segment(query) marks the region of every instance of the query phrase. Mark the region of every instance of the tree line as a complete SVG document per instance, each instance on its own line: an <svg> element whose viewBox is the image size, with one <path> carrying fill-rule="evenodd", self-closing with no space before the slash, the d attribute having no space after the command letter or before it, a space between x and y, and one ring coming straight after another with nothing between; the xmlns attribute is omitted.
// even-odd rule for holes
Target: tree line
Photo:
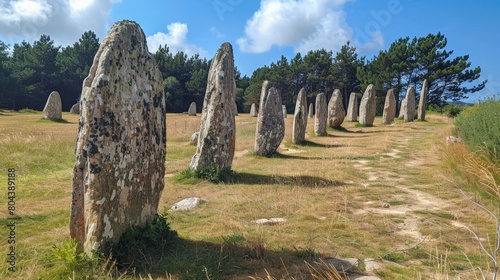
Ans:
<svg viewBox="0 0 500 280"><path fill-rule="evenodd" d="M447 40L443 34L439 33L417 38L401 38L392 43L389 48L380 52L370 60L358 55L355 47L348 42L336 53L323 49L310 51L304 55L297 53L290 61L284 56L269 65L256 69L250 77L244 76L235 67L236 91L236 101L239 112L248 111L252 103L258 104L262 82L267 79L281 92L283 103L288 109L292 109L300 89L304 87L308 93L308 101L313 102L316 95L323 91L329 99L334 89L340 89L343 94L344 107L351 92L361 93L368 84L374 84L380 97L384 97L387 90L393 87L398 103L409 85L419 89L423 80L427 79L429 86L429 104L445 105L447 101L464 99L470 93L478 91L484 88L486 81L475 83L480 77L481 67L471 68L468 55L453 56L453 50L446 50ZM25 108L42 110L50 91L59 91L63 102L63 110L68 111L71 106L78 101L81 93L83 79L87 76L95 54L99 47L99 40L93 31L86 31L74 45L65 47L55 46L49 35L43 35L33 43L23 42L10 48L0 40L0 108L18 110ZM172 53L166 45L160 47L153 55L163 76L167 108L167 112L185 112L191 102L195 102L200 112L205 92L208 73L211 61L196 55L190 57L182 52Z"/></svg>

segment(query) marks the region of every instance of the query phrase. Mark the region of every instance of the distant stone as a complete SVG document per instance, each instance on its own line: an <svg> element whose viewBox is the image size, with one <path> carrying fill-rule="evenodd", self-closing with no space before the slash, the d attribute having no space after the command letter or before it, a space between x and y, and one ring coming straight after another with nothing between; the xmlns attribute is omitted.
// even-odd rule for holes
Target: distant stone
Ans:
<svg viewBox="0 0 500 280"><path fill-rule="evenodd" d="M60 96L58 92L57 91L53 91L49 96L45 106L42 115L43 119L56 120L61 120L62 118L62 104Z"/></svg>
<svg viewBox="0 0 500 280"><path fill-rule="evenodd" d="M235 137L236 131L235 122L235 118L232 107L235 102L235 90L234 65L233 50L230 43L223 43L212 60L208 76L207 85L202 112L202 118L198 144L196 152L190 164L190 169L195 170L202 170L214 166L221 170L231 168L235 150Z"/></svg>
<svg viewBox="0 0 500 280"><path fill-rule="evenodd" d="M200 204L208 202L206 199L204 199L196 197L192 197L180 201L174 204L170 209L170 211L184 211L193 209L199 206Z"/></svg>
<svg viewBox="0 0 500 280"><path fill-rule="evenodd" d="M233 105L233 112L234 116L238 116L239 115L236 102L234 102Z"/></svg>
<svg viewBox="0 0 500 280"><path fill-rule="evenodd" d="M398 117L399 119L403 119L404 118L404 114L407 110L407 104L404 96L403 99L401 101L400 105L400 109Z"/></svg>
<svg viewBox="0 0 500 280"><path fill-rule="evenodd" d="M292 144L302 144L305 140L305 135L307 124L307 115L306 107L307 105L306 92L303 87L299 92L296 103L294 114L293 126L292 131Z"/></svg>
<svg viewBox="0 0 500 280"><path fill-rule="evenodd" d="M77 241L78 251L83 250L88 256L94 251L104 253L109 252L110 246L118 241L123 234L135 226L142 227L155 218L160 197L164 187L166 140L165 103L162 75L148 49L145 35L137 23L129 21L122 21L113 25L103 40L96 54L88 76L84 81L81 97L81 110L75 154L76 158L72 183L72 200L70 220L70 235Z"/></svg>
<svg viewBox="0 0 500 280"><path fill-rule="evenodd" d="M314 127L314 131L316 136L326 136L327 134L327 129L328 111L325 93L321 93L316 96L316 110Z"/></svg>
<svg viewBox="0 0 500 280"><path fill-rule="evenodd" d="M347 111L346 120L352 122L357 122L358 120L358 114L359 108L358 99L355 92L352 92L350 95L348 108Z"/></svg>
<svg viewBox="0 0 500 280"><path fill-rule="evenodd" d="M405 122L413 122L415 118L415 105L416 107L415 100L415 90L413 86L409 86L407 90L405 98L404 98L402 107L403 113L403 117Z"/></svg>
<svg viewBox="0 0 500 280"><path fill-rule="evenodd" d="M333 128L340 127L342 124L345 118L346 112L343 105L342 100L342 95L340 90L339 89L335 89L332 95L328 104L328 120L329 126Z"/></svg>
<svg viewBox="0 0 500 280"><path fill-rule="evenodd" d="M308 117L312 119L313 117L314 119L314 112L313 103L310 103L308 109Z"/></svg>
<svg viewBox="0 0 500 280"><path fill-rule="evenodd" d="M366 89L361 100L359 111L359 123L366 126L372 126L375 118L376 110L376 95L374 87L371 83Z"/></svg>
<svg viewBox="0 0 500 280"><path fill-rule="evenodd" d="M188 110L188 115L191 116L196 116L196 103L194 102L193 101L190 105L190 106Z"/></svg>
<svg viewBox="0 0 500 280"><path fill-rule="evenodd" d="M287 110L286 105L282 105L283 117L286 118L287 118Z"/></svg>
<svg viewBox="0 0 500 280"><path fill-rule="evenodd" d="M462 139L454 136L447 136L446 139L446 144L452 144L461 143L462 141Z"/></svg>
<svg viewBox="0 0 500 280"><path fill-rule="evenodd" d="M283 139L285 131L284 119L282 113L282 105L281 96L277 89L273 87L269 88L268 85L268 81L264 81L262 87L260 99L260 107L256 127L256 135L254 148L257 155L268 156L276 153L276 151Z"/></svg>
<svg viewBox="0 0 500 280"><path fill-rule="evenodd" d="M390 124L394 122L396 110L396 103L395 96L392 88L387 93L385 100L385 102L383 111L382 122L384 124Z"/></svg>
<svg viewBox="0 0 500 280"><path fill-rule="evenodd" d="M268 218L263 218L255 221L256 224L263 225L272 225L276 224L285 223L286 221L286 219L282 218L274 218L266 219Z"/></svg>
<svg viewBox="0 0 500 280"><path fill-rule="evenodd" d="M422 87L419 101L418 112L418 119L422 121L425 121L427 105L428 95L428 86L427 79L425 79L422 85Z"/></svg>
<svg viewBox="0 0 500 280"><path fill-rule="evenodd" d="M199 132L195 132L195 134L194 132L190 138L190 144L192 145L196 145L198 144Z"/></svg>
<svg viewBox="0 0 500 280"><path fill-rule="evenodd" d="M329 265L333 266L337 271L341 272L350 273L355 272L359 270L358 265L359 267L359 263L358 259L352 258L347 258L343 259L337 258L333 258L329 259L325 259L324 262Z"/></svg>
<svg viewBox="0 0 500 280"><path fill-rule="evenodd" d="M78 101L77 103L72 106L70 110L70 113L73 114L80 114L80 105Z"/></svg>
<svg viewBox="0 0 500 280"><path fill-rule="evenodd" d="M254 102L251 106L250 112L250 116L253 117L257 117L258 115L256 107L256 105Z"/></svg>

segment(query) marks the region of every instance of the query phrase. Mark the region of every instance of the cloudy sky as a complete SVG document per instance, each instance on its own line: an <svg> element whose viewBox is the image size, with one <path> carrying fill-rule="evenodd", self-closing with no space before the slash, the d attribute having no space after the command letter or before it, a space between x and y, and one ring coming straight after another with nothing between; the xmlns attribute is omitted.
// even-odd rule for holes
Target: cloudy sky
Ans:
<svg viewBox="0 0 500 280"><path fill-rule="evenodd" d="M482 79L490 80L484 90L470 96L472 100L500 91L500 52L498 48L500 44L500 0L463 1L449 0L432 1L428 0L250 0L142 0L0 0L0 40L11 45L24 41L32 42L44 34L50 35L57 45L65 46L76 42L86 30L93 30L101 40L113 23L125 19L133 20L139 23L147 36L150 51L154 52L160 45L167 44L172 52L182 51L190 55L197 54L210 59L223 42L231 42L235 51L235 64L242 73L250 76L256 68L275 62L283 55L290 59L298 52L304 54L311 50L323 48L337 52L348 40L356 47L359 54L371 58L381 50L385 50L395 40L402 37L419 37L438 32L444 33L448 40L447 50L454 50L455 55L469 54L472 67L482 66Z"/></svg>

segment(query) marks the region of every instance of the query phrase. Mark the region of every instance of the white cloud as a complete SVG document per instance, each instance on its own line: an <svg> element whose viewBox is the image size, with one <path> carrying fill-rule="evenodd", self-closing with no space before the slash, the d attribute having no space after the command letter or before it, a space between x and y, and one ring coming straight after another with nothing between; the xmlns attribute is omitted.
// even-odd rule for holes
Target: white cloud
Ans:
<svg viewBox="0 0 500 280"><path fill-rule="evenodd" d="M113 5L122 0L9 0L0 0L0 36L8 42L19 42L23 40L30 42L39 39L42 34L50 35L57 45L66 45L71 44L77 41L85 31L92 30L102 39L110 26L109 19L110 12Z"/></svg>
<svg viewBox="0 0 500 280"><path fill-rule="evenodd" d="M195 54L199 54L202 58L206 56L207 52L193 44L187 43L188 26L184 23L175 22L170 24L167 26L168 34L161 32L155 34L147 37L149 51L153 53L157 51L160 46L166 44L169 48L170 52L175 54L180 51L185 52L189 57Z"/></svg>
<svg viewBox="0 0 500 280"><path fill-rule="evenodd" d="M261 4L260 8L247 22L245 28L245 36L237 40L238 45L243 52L259 53L268 52L273 46L282 47L292 46L296 52L305 53L312 50L324 48L328 50L339 50L342 45L349 41L353 42L353 29L346 23L343 5L350 0L261 0ZM379 31L375 37L371 36L377 40L367 43L377 45L383 41L382 35Z"/></svg>

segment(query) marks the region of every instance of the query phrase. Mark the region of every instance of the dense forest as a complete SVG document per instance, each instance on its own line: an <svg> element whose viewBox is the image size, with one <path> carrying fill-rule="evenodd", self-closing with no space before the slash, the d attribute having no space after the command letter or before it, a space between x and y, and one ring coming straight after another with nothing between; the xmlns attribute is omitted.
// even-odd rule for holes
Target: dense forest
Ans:
<svg viewBox="0 0 500 280"><path fill-rule="evenodd" d="M251 77L244 76L235 68L237 108L241 112L247 112L252 103L258 103L262 82L267 79L281 92L283 101L289 110L293 109L296 96L303 86L308 93L308 101L313 102L317 93L324 92L330 97L334 89L339 88L343 94L345 106L351 92L361 93L368 84L374 84L381 101L387 90L393 87L398 104L410 84L418 89L425 78L429 82L429 104L444 105L448 101L464 99L470 93L478 91L484 88L486 81L474 82L480 78L481 67L471 68L468 55L458 56L453 54L453 50L446 50L447 40L445 36L439 33L419 38L401 38L392 43L388 50L384 50L370 60L358 55L355 47L348 42L336 54L324 49L312 50L305 54L298 53L289 61L284 55L277 61L255 70ZM68 111L72 105L78 101L81 92L83 79L87 76L100 43L94 32L86 31L74 45L65 47L55 46L49 35L44 35L32 43L24 41L11 47L0 41L0 108L18 110L26 108L42 110L50 92L56 90L61 94L64 111ZM163 46L153 54L163 75L167 108L167 112L185 112L193 100L201 108L205 91L210 61L197 55L189 57L184 52L171 53L168 46Z"/></svg>

